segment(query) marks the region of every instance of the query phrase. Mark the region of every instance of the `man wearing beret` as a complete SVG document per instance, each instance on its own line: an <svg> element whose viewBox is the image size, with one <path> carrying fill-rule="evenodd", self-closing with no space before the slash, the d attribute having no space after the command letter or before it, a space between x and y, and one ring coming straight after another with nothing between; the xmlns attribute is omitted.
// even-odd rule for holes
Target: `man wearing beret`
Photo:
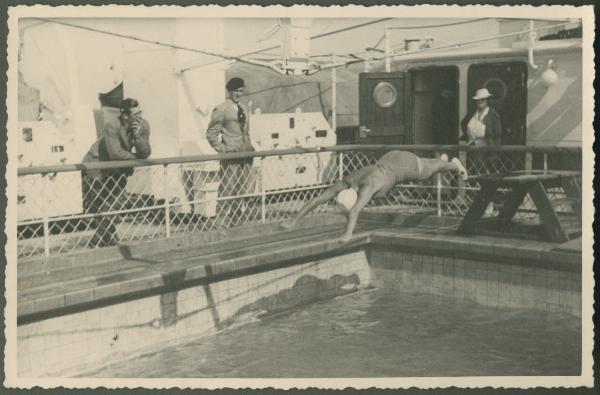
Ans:
<svg viewBox="0 0 600 395"><path fill-rule="evenodd" d="M251 143L249 133L249 110L239 101L244 92L245 83L243 79L236 77L229 80L226 85L227 93L227 100L214 108L206 133L207 140L214 149L219 153L246 152L255 150ZM253 161L252 158L221 160L219 196L226 197L235 196L248 193L250 173ZM219 201L218 215L223 216L228 206L232 222L240 219L242 212L242 203L241 199Z"/></svg>

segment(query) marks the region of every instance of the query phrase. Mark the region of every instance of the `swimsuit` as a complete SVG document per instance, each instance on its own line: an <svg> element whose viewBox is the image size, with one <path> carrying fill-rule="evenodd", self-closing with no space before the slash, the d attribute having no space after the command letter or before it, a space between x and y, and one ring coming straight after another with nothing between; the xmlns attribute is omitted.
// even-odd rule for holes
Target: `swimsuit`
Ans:
<svg viewBox="0 0 600 395"><path fill-rule="evenodd" d="M378 186L382 186L373 197L384 197L397 183L421 179L423 172L423 163L418 156L410 152L402 151L390 151L381 157L375 165L364 167L353 173L345 177L343 181L348 186L358 190L363 179L368 176L373 178Z"/></svg>

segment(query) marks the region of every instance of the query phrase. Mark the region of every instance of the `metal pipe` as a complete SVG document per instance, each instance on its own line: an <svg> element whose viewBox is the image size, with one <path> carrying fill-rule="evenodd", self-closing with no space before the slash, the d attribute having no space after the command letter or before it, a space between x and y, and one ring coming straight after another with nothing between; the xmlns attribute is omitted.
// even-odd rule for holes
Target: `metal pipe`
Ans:
<svg viewBox="0 0 600 395"><path fill-rule="evenodd" d="M50 255L49 236L49 220L47 211L46 199L42 199L43 226L44 253L44 256L48 257ZM41 197L46 196L47 190L46 192L46 187L47 181L46 176L41 176Z"/></svg>
<svg viewBox="0 0 600 395"><path fill-rule="evenodd" d="M265 170L264 163L264 159L266 158L262 157L260 161L260 170L261 170L260 174L261 180L260 178L261 188L261 222L264 223L266 222L266 192L265 183L264 168Z"/></svg>
<svg viewBox="0 0 600 395"><path fill-rule="evenodd" d="M545 152L550 153L563 152L582 153L582 147L565 147L508 145L487 147L483 146L449 145L388 145L382 144L374 145L363 144L359 145L339 145L327 147L309 148L300 148L280 150L255 151L251 152L208 155L185 156L154 159L101 162L27 167L18 169L18 175L43 174L64 172L124 168L132 168L144 166L161 166L167 164L179 164L197 162L217 161L227 159L236 159L260 157L294 155L307 153L326 152L355 151L359 150L368 151L385 151L394 150L417 151L430 151L491 152Z"/></svg>
<svg viewBox="0 0 600 395"><path fill-rule="evenodd" d="M331 74L332 82L332 113L331 126L334 132L336 132L337 126L337 70L336 68L332 68Z"/></svg>
<svg viewBox="0 0 600 395"><path fill-rule="evenodd" d="M164 197L165 203L164 201L165 219L165 226L166 238L171 238L170 219L170 205L168 193L169 189L167 184L169 179L167 169L167 165L163 165L163 189Z"/></svg>
<svg viewBox="0 0 600 395"><path fill-rule="evenodd" d="M441 191L442 187L441 176L438 172L438 174L436 174L436 197L437 217L441 217L442 212L441 207ZM439 152L435 152L435 157L437 158L441 157Z"/></svg>
<svg viewBox="0 0 600 395"><path fill-rule="evenodd" d="M344 175L344 165L343 161L344 157L344 152L339 152L338 157L339 155L339 170L338 172L339 180L342 180Z"/></svg>
<svg viewBox="0 0 600 395"><path fill-rule="evenodd" d="M385 71L390 73L391 69L391 59L392 61L391 54L392 56L391 44L390 29L386 25L384 32L384 37L385 43L384 41L385 49Z"/></svg>
<svg viewBox="0 0 600 395"><path fill-rule="evenodd" d="M529 66L534 70L536 70L540 67L535 64L533 56L533 51L535 44L536 33L534 30L535 24L533 20L530 20L529 23L528 47L528 58Z"/></svg>

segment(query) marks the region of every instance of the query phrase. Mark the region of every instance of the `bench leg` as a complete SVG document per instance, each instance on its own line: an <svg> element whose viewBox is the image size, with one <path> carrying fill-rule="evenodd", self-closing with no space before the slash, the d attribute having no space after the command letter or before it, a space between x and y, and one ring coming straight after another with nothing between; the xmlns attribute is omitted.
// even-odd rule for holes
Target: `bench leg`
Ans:
<svg viewBox="0 0 600 395"><path fill-rule="evenodd" d="M574 202L573 208L574 208L579 224L581 224L582 220L581 214L582 208L581 192L574 178L563 178L562 183L562 187L565 192L567 197Z"/></svg>
<svg viewBox="0 0 600 395"><path fill-rule="evenodd" d="M511 221L524 199L527 194L527 186L523 185L516 185L509 194L502 208L499 213L499 220L502 227L508 227Z"/></svg>
<svg viewBox="0 0 600 395"><path fill-rule="evenodd" d="M538 182L530 186L529 193L538 211L542 225L549 239L554 242L563 242L568 241L568 237L564 231L561 223L552 206L541 182Z"/></svg>
<svg viewBox="0 0 600 395"><path fill-rule="evenodd" d="M477 225L481 219L487 207L492 200L498 186L492 186L488 184L484 184L476 196L471 206L465 215L457 231L458 234L473 234Z"/></svg>

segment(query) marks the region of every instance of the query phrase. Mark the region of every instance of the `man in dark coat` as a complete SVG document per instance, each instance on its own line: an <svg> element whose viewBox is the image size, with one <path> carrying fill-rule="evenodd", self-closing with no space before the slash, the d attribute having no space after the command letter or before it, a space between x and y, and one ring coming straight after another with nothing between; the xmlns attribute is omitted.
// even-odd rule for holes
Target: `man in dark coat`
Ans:
<svg viewBox="0 0 600 395"><path fill-rule="evenodd" d="M120 114L118 118L108 121L103 127L100 138L92 145L83 159L83 163L130 160L131 159L147 159L151 153L151 149L149 141L150 127L147 121L142 118L142 111L137 100L129 98L122 100L120 107ZM133 167L113 169L89 170L85 172L83 180L84 200L87 212L94 214L123 209L117 204L122 201L128 176L133 174ZM117 218L104 215L94 219L96 226L96 231L89 246L110 246L118 243L114 222Z"/></svg>

